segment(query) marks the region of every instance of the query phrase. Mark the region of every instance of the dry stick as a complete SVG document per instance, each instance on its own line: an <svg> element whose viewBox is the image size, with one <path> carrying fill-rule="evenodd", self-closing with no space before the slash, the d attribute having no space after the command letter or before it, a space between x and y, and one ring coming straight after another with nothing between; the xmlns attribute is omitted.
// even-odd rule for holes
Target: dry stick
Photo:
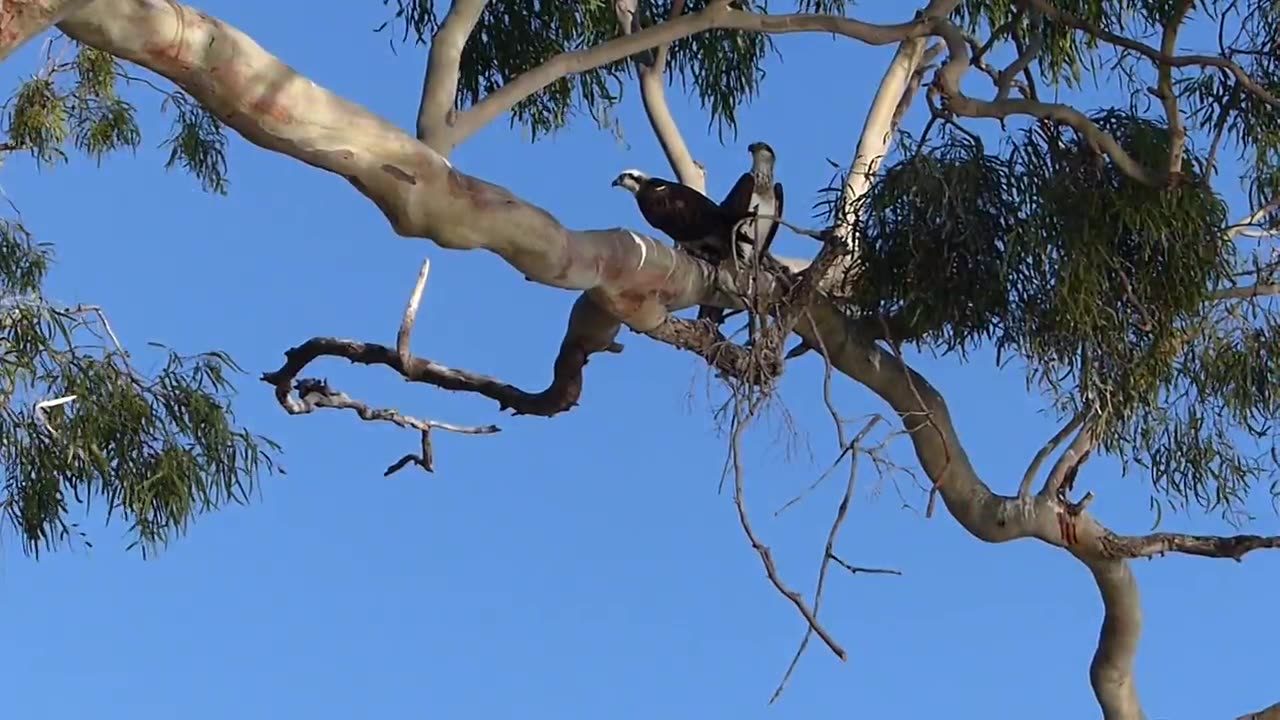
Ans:
<svg viewBox="0 0 1280 720"><path fill-rule="evenodd" d="M430 271L430 258L425 258L408 301L397 335L397 353L402 368L407 372L411 365L413 357L410 342L421 300ZM384 477L390 475L411 463L417 464L428 472L434 472L433 451L430 433L431 426L420 427L421 435L421 455L410 453L405 455L384 472ZM423 109L425 110L427 102L424 89Z"/></svg>
<svg viewBox="0 0 1280 720"><path fill-rule="evenodd" d="M413 357L410 348L410 340L423 294L430 270L430 259L426 258L421 267L414 288L408 301L401 325L397 334L397 352L402 368L407 372L411 366Z"/></svg>
<svg viewBox="0 0 1280 720"><path fill-rule="evenodd" d="M735 424L731 439L730 447L734 471L735 501L740 523L752 546L761 559L768 577L776 589L794 605L811 628L842 662L848 658L844 650L819 623L813 611L806 604L801 594L787 588L779 577L769 547L763 544L756 535L752 527L745 508L743 480L745 474L741 459L741 438L760 401L752 398L744 418L740 413L742 404L740 399L735 405Z"/></svg>
<svg viewBox="0 0 1280 720"><path fill-rule="evenodd" d="M855 486L859 445L881 419L880 417L873 417L848 445L853 448L851 456L849 473L845 491L838 508L827 538L817 580L813 605L813 611L816 617L820 609L828 568L834 556L834 545L840 529L846 518ZM779 698L805 650L813 633L813 627L806 629L804 636L784 675L769 701L771 705ZM843 435L842 428L839 434Z"/></svg>

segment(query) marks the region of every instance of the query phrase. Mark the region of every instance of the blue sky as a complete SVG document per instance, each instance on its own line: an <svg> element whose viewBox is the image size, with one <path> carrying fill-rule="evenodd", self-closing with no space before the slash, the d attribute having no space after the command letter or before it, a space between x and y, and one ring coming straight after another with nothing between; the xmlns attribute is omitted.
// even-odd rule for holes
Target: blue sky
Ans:
<svg viewBox="0 0 1280 720"><path fill-rule="evenodd" d="M416 443L412 435L334 412L289 418L255 376L280 365L283 350L315 334L391 342L420 261L434 260L414 345L416 353L535 389L546 384L573 294L533 285L490 254L450 252L394 235L383 216L344 181L231 138L231 196L206 196L190 176L164 171L159 97L138 92L147 143L137 154L37 171L27 159L6 162L0 184L42 240L56 243L60 260L47 288L53 300L103 304L123 341L136 348L155 339L184 350L227 349L247 370L237 408L243 422L285 444L287 475L266 480L258 502L205 517L154 560L127 552L123 526L89 526L95 546L28 561L8 537L0 564L0 693L14 718L426 718L796 718L952 716L1051 720L1097 716L1086 673L1101 619L1101 602L1085 568L1062 552L1032 541L989 547L968 536L945 512L923 519L924 495L906 478L895 484L865 472L838 550L851 563L898 568L904 576L830 576L825 624L851 653L847 664L812 644L778 706L765 705L805 628L793 608L772 589L738 525L729 493L716 494L726 444L712 422L706 371L696 359L624 332L625 353L592 360L580 408L555 419L502 417L487 400L408 385L381 369L317 363L312 373L371 403L459 423L500 423L500 436L438 438L436 474L380 472ZM1136 564L1147 618L1136 675L1151 718L1227 718L1276 702L1274 605L1280 557L1256 555L1242 564L1177 557ZM765 98L743 113L740 137L721 147L695 106L673 93L674 111L721 194L744 165L746 143L766 138L777 150L795 221L830 175L826 157L848 162L873 88L892 52L814 35L779 40L785 61L771 60ZM569 227L641 226L633 201L608 183L622 167L667 171L631 88L620 112L628 145L583 122L533 147L501 120L459 149L455 164L551 210ZM386 36L370 32L388 13L374 1L321 13L298 1L254 5L216 0L199 7L239 27L314 81L412 129L425 48L388 49ZM778 422L754 432L749 453L748 506L790 585L809 593L841 484L837 479L776 520L771 512L814 479L834 455L834 437L821 402L820 363L812 354L791 367L782 395L801 436L790 454ZM916 364L946 395L972 460L994 490L1011 493L1032 453L1057 429L1016 373L998 374L982 355L969 366L921 357ZM1153 523L1144 482L1104 460L1089 463L1080 481L1099 495L1091 509L1120 532L1143 532ZM866 391L841 379L834 394L847 415L885 411ZM34 43L4 64L4 95L38 64ZM1165 515L1164 530L1228 532L1217 517ZM1280 532L1266 497L1258 497L1256 532ZM777 250L797 255L813 247L787 237ZM837 84L835 69L859 68Z"/></svg>

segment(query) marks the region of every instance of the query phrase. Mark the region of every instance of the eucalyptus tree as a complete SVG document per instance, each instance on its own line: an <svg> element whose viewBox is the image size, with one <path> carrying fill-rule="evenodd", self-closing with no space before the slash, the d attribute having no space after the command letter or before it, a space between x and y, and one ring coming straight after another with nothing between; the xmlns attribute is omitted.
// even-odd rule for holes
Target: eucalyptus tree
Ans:
<svg viewBox="0 0 1280 720"><path fill-rule="evenodd" d="M769 399L789 361L808 351L885 403L901 425L937 498L973 537L993 544L1031 537L1069 553L1090 569L1106 611L1089 677L1105 718L1143 718L1133 671L1142 613L1130 561L1171 552L1237 560L1255 549L1280 547L1280 538L1259 536L1125 535L1099 524L1074 486L1088 456L1104 452L1145 474L1170 506L1238 514L1250 492L1264 492L1277 467L1271 420L1280 408L1274 245L1280 219L1280 6L1264 0L933 0L889 23L864 22L846 0L801 0L783 11L732 0L519 3L508 0L398 0L385 29L430 46L415 136L310 81L233 26L191 7L163 0L7 0L0 8L0 58L52 27L75 43L74 60L44 66L7 104L4 151L59 162L69 146L91 156L138 144L141 134L116 83L138 65L174 83L167 99L179 109L169 163L185 166L211 191L224 192L224 127L261 147L342 177L380 209L397 233L455 250L488 249L532 282L578 292L547 389L534 392L412 355L408 344L427 266L411 296L396 347L317 337L287 351L284 366L263 376L286 412L342 407L419 432L423 448L391 466L430 465L432 431L486 432L373 408L301 373L315 358L330 356L387 368L413 381L481 395L516 413L554 416L577 404L591 355L621 352L621 328L703 357L730 388L734 456L742 430ZM711 267L631 228L570 230L548 212L449 163L451 151L503 115L541 137L585 112L604 125L621 83L637 83L652 127L678 180L705 193L706 169L691 156L664 98L668 80L682 83L722 129L760 92L773 35L824 34L895 50L868 110L855 158L822 194L813 258L783 260L789 277L734 263ZM99 497L135 525L143 545L160 543L198 511L237 498L270 464L274 445L235 425L226 402L225 355L178 356L155 378L134 371L123 347L81 338L110 332L97 308L57 308L39 296L46 256L16 219L0 225L0 273L6 285L3 450L6 512L32 551L68 537L68 498ZM908 345L965 360L977 346L1020 359L1029 384L1064 422L1019 477L989 485L972 467L943 397L898 351ZM771 578L831 652L845 652L818 620L818 602L786 588L739 503L740 519ZM741 310L753 330L749 345L673 312L701 304ZM1180 33L1195 24L1216 30L1218 49L1197 55L1180 51ZM1134 98L1118 108L1090 104L1085 82ZM921 95L931 111L921 127L899 127L907 106ZM859 455L864 431L849 439L836 419L845 451ZM1225 197L1246 198L1237 218ZM1229 155L1240 172L1220 172Z"/></svg>

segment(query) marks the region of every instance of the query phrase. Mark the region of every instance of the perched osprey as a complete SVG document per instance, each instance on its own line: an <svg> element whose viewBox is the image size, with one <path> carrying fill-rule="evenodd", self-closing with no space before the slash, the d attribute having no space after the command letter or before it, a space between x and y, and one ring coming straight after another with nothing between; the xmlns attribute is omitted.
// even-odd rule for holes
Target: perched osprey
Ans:
<svg viewBox="0 0 1280 720"><path fill-rule="evenodd" d="M740 218L753 215L782 218L784 204L783 185L774 181L775 152L767 143L755 142L747 147L752 157L752 168L738 179L721 204L731 216ZM763 256L768 250L780 226L777 221L766 219L744 222L737 238L740 256Z"/></svg>
<svg viewBox="0 0 1280 720"><path fill-rule="evenodd" d="M729 256L731 244L729 238L738 219L697 190L677 182L651 177L638 170L625 170L611 184L623 188L634 194L640 212L650 225L671 237L677 247L691 255L717 266ZM718 325L724 309L701 305L697 317L713 319Z"/></svg>
<svg viewBox="0 0 1280 720"><path fill-rule="evenodd" d="M671 237L678 248L716 266L728 256L729 243L728 238L737 219L699 191L677 182L651 177L638 170L625 170L611 184L623 188L634 194L640 212L649 224Z"/></svg>

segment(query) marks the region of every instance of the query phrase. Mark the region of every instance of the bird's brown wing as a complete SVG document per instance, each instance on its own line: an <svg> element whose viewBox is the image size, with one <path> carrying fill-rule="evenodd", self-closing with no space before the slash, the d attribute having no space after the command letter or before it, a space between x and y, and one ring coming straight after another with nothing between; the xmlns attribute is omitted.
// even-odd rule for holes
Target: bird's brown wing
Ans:
<svg viewBox="0 0 1280 720"><path fill-rule="evenodd" d="M735 222L747 216L749 210L754 187L754 178L750 172L741 175L720 204L720 207L724 209Z"/></svg>
<svg viewBox="0 0 1280 720"><path fill-rule="evenodd" d="M784 206L784 195L782 183L775 183L774 187L775 203L774 214L779 221L773 222L761 248L761 252L767 252L777 233L781 225L780 221L783 216Z"/></svg>
<svg viewBox="0 0 1280 720"><path fill-rule="evenodd" d="M677 183L669 183L652 189L647 200L652 218L646 216L647 220L678 242L692 242L723 231L727 221L724 211L710 199L693 188Z"/></svg>

